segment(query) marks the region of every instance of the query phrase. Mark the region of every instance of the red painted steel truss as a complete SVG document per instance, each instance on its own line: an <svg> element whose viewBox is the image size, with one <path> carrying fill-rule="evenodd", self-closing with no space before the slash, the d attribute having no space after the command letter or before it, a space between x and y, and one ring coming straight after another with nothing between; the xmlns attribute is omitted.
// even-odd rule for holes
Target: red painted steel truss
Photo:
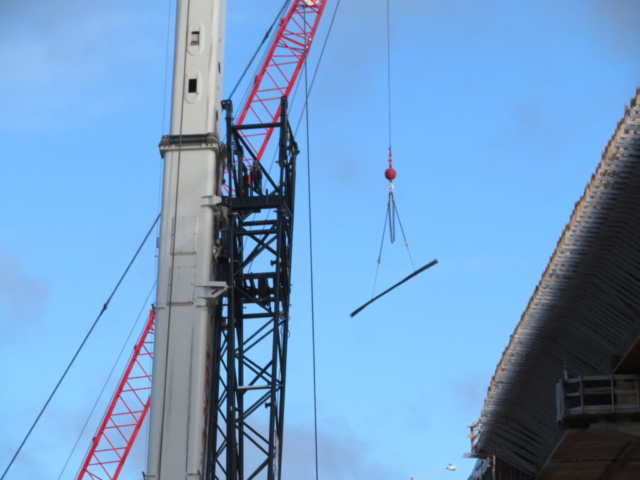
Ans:
<svg viewBox="0 0 640 480"><path fill-rule="evenodd" d="M280 24L252 88L247 100L238 117L237 125L274 123L278 121L280 113L281 96L289 97L306 59L324 10L327 0L294 0L285 16L280 19ZM243 132L242 135L255 152L257 160L261 160L275 127L267 127ZM248 153L244 158L249 158Z"/></svg>
<svg viewBox="0 0 640 480"><path fill-rule="evenodd" d="M152 308L145 327L135 347L124 374L89 450L77 479L103 480L107 479L112 480L117 479L149 409L151 388L151 360L153 356L153 345L155 330L155 312Z"/></svg>

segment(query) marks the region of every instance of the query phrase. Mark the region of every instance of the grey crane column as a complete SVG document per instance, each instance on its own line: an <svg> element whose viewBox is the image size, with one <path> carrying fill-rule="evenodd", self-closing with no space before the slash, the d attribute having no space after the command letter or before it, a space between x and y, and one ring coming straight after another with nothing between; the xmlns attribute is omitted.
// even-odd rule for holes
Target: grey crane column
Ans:
<svg viewBox="0 0 640 480"><path fill-rule="evenodd" d="M147 478L157 480L202 480L206 447L210 385L212 381L213 313L227 283L216 278L216 238L221 199L220 187L224 157L224 147L220 140L220 125L226 0L178 0L171 125L170 134L163 137L160 147L164 162L164 176L156 309L156 328L148 453Z"/></svg>

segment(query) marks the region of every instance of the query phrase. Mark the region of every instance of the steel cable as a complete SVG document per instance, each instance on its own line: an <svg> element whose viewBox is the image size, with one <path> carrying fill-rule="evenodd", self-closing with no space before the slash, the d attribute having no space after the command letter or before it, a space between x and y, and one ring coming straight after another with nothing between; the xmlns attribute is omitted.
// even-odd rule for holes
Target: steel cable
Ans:
<svg viewBox="0 0 640 480"><path fill-rule="evenodd" d="M394 200L394 205L395 215L398 220L399 225L403 236L405 246L406 246L407 250L412 266L415 272L415 266L409 247L409 243L407 239L401 222L395 201Z"/></svg>
<svg viewBox="0 0 640 480"><path fill-rule="evenodd" d="M392 132L391 95L391 48L390 29L391 31L390 22L390 0L387 0L387 63L388 97L388 118L389 140L389 152L391 152L392 146Z"/></svg>
<svg viewBox="0 0 640 480"><path fill-rule="evenodd" d="M176 165L176 178L175 205L173 215L174 219L178 218L178 212L181 158L183 138L184 114L184 102L181 102L180 119L178 137L179 135ZM167 305L167 332L171 331L172 310L171 306L172 302L175 266L175 242L172 241L170 253L171 255L171 272ZM166 413L167 384L169 355L171 335L167 334L167 338L165 352L165 360L163 381L161 425L164 425ZM159 449L158 472L162 471L164 436L165 428L160 428ZM187 0L186 15L190 19L191 7L191 0ZM182 69L186 73L187 55L186 50L185 52ZM186 88L187 82L184 81L182 87L182 98L186 97ZM185 32L185 51L189 43L188 40L189 31Z"/></svg>
<svg viewBox="0 0 640 480"><path fill-rule="evenodd" d="M385 220L383 228L382 236L381 241L379 253L377 261L376 273L375 274L373 287L372 294L372 298L374 297L377 280L379 269L381 262L381 256L383 248L384 242L384 238L385 236L387 223L389 219L389 206L385 215Z"/></svg>
<svg viewBox="0 0 640 480"><path fill-rule="evenodd" d="M309 107L308 109L309 94L308 71L306 59L304 65L305 89L305 104L304 109L305 113L306 133L307 171L308 216L309 238L310 289L311 301L312 362L313 382L313 401L314 423L314 442L315 464L315 479L319 480L318 432L317 407L317 375L316 362L315 307L314 282L313 245L312 215L311 174L309 116ZM304 20L306 33L306 10Z"/></svg>

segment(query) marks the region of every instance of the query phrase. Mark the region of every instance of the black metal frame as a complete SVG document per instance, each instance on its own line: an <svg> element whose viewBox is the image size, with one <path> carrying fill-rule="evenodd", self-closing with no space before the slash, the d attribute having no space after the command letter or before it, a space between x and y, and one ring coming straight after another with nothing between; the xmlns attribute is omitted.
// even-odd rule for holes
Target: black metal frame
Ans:
<svg viewBox="0 0 640 480"><path fill-rule="evenodd" d="M298 151L288 119L287 98L282 96L280 121L275 124L249 125L233 125L233 109L231 101L221 103L227 114L227 156L225 174L229 195L223 199L223 211L220 227L221 252L218 262L218 278L227 280L229 289L213 314L214 336L210 406L204 478L208 480L248 480L255 479L278 480L280 476L283 433L293 227L296 161ZM277 173L272 177L257 158L247 139L252 129L270 127L279 129Z"/></svg>

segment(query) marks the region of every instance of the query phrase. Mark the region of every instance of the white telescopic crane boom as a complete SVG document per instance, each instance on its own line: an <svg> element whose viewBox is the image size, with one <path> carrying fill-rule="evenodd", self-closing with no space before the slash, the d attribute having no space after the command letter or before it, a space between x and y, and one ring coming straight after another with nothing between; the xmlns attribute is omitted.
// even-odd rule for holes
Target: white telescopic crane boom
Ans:
<svg viewBox="0 0 640 480"><path fill-rule="evenodd" d="M205 449L209 385L211 381L212 311L226 284L215 278L214 242L224 155L220 132L226 0L178 0L171 125L170 135L164 136L160 147L164 162L161 230L160 234L153 375L148 462L146 478L157 480L201 480L203 471L203 453Z"/></svg>

